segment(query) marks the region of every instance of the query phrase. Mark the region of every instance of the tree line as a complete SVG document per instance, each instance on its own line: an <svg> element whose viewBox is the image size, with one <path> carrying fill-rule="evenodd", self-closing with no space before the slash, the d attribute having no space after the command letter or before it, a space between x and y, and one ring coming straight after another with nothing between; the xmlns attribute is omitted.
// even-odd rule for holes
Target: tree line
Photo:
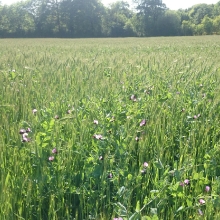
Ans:
<svg viewBox="0 0 220 220"><path fill-rule="evenodd" d="M216 34L220 34L220 1L215 4L198 4L187 9L171 10L164 4L162 0L133 0L134 9L125 1L118 1L108 6L104 6L100 0L27 0L12 4L9 6L0 4L0 37L4 38L9 37L64 37L68 38L83 37L135 37L158 36L205 35Z"/></svg>

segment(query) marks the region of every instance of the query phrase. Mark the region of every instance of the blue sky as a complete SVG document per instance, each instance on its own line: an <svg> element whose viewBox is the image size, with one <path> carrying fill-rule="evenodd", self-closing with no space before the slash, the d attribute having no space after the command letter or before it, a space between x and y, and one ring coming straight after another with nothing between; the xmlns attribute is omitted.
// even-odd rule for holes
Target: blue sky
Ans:
<svg viewBox="0 0 220 220"><path fill-rule="evenodd" d="M212 4L214 4L218 2L220 0L163 0L163 3L165 3L167 7L173 10L177 10L177 9L181 8L185 9L191 7L193 5L201 3ZM18 0L0 0L3 3L1 4L5 4L9 5L13 3L20 1ZM116 1L117 0L100 0L106 5L107 5ZM130 3L133 1L131 0L124 0Z"/></svg>

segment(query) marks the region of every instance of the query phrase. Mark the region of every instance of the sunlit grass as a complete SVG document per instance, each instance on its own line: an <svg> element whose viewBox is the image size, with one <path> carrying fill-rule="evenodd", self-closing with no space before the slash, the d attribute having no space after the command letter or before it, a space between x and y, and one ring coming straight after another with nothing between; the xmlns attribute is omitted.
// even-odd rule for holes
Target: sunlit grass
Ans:
<svg viewBox="0 0 220 220"><path fill-rule="evenodd" d="M220 38L216 36L208 37L146 38L104 39L0 39L0 126L0 156L1 160L0 183L1 194L0 219L111 219L116 218L131 219L219 219L220 188L219 107L220 58L219 53ZM31 128L26 137L30 138L30 142L26 142L19 130ZM211 187L209 191L205 190L207 186ZM57 153L51 152L56 147ZM33 114L33 109L38 110Z"/></svg>

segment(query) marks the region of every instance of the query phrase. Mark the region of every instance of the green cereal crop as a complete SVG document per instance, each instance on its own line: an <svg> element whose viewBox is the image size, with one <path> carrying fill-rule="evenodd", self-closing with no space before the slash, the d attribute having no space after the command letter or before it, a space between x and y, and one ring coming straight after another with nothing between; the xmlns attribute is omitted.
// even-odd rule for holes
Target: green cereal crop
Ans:
<svg viewBox="0 0 220 220"><path fill-rule="evenodd" d="M121 219L125 220L176 219L220 219L220 73L220 36L204 36L198 37L91 39L0 39L0 191L0 220L24 220L54 220L93 219L102 220Z"/></svg>

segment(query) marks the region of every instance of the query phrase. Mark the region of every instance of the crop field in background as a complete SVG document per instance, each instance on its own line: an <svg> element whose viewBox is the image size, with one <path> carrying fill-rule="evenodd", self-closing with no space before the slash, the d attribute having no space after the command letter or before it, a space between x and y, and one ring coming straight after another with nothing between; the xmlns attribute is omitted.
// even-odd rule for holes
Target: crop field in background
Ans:
<svg viewBox="0 0 220 220"><path fill-rule="evenodd" d="M205 36L203 37L137 38L113 39L0 39L0 220L90 220L153 220L220 219L220 36Z"/></svg>

